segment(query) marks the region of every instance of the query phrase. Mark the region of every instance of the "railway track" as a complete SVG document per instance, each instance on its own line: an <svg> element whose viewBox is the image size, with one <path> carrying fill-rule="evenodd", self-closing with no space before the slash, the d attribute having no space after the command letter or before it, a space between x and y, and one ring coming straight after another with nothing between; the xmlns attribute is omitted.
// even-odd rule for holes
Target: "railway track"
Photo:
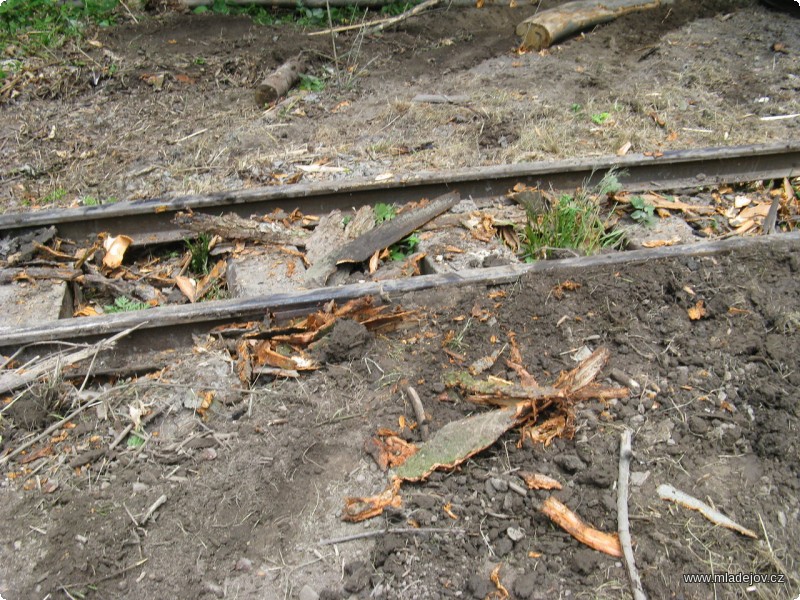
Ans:
<svg viewBox="0 0 800 600"><path fill-rule="evenodd" d="M446 172L406 174L376 181L336 182L314 183L197 195L190 195L54 211L0 215L0 237L19 230L55 225L61 237L76 240L92 239L102 232L123 233L142 243L157 243L183 239L189 233L176 227L171 221L177 212L190 209L196 212L215 214L232 212L244 217L256 213L265 214L277 208L292 210L296 208L306 214L317 214L382 202L404 202L438 196L451 191L459 192L462 198L503 196L517 183L559 190L597 183L609 169L616 169L624 189L633 192L648 190L676 190L796 176L800 173L800 143L779 144L664 152L658 156L634 155L485 167Z"/></svg>
<svg viewBox="0 0 800 600"><path fill-rule="evenodd" d="M154 200L116 205L0 216L0 237L33 228L55 225L61 238L90 239L103 231L129 235L143 243L157 243L182 239L187 233L173 225L174 214L185 209L212 214L232 211L243 217L280 208L290 211L297 208L308 214L381 202L417 200L450 191L475 198L502 196L517 183L561 190L597 181L611 168L621 170L620 181L628 191L687 189L722 184L800 176L800 144L780 144L776 145L672 152L656 158L639 156L563 161L399 177L380 182L370 181L300 185ZM368 295L389 299L408 292L446 286L487 285L513 282L526 273L579 270L644 261L715 254L753 245L796 244L800 241L799 233L732 239L603 255L428 275L380 282L364 283L186 305L161 306L144 311L55 321L41 325L0 330L0 352L10 354L26 346L41 354L43 344L56 347L61 343L89 343L134 328L115 348L116 362L124 362L128 356L191 344L193 334L204 334L216 326L244 320L259 320L268 314L289 316L310 311L331 300L339 302Z"/></svg>

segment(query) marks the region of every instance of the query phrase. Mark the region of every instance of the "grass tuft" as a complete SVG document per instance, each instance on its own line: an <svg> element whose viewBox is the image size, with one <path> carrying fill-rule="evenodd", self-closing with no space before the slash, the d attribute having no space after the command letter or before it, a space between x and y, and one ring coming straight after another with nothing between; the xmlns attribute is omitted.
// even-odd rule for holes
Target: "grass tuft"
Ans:
<svg viewBox="0 0 800 600"><path fill-rule="evenodd" d="M607 230L597 198L603 198L620 190L620 183L613 172L606 175L591 193L580 191L574 195L562 194L550 209L538 214L528 210L526 226L523 233L522 246L522 258L527 262L549 258L555 249L570 249L586 255L594 254L603 247L618 247L623 243L624 233L618 230Z"/></svg>

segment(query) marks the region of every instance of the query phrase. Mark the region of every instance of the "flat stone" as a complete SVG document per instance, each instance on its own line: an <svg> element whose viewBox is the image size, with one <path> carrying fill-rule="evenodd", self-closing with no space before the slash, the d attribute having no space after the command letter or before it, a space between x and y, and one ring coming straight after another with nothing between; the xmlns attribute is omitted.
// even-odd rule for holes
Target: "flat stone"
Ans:
<svg viewBox="0 0 800 600"><path fill-rule="evenodd" d="M60 281L56 282L43 280L34 282L14 283L0 286L0 306L4 307L0 315L0 330L17 328L38 325L55 321L61 318L70 317L72 308L70 299L67 292L67 284Z"/></svg>
<svg viewBox="0 0 800 600"><path fill-rule="evenodd" d="M313 589L309 585L305 585L300 591L299 596L298 595L299 600L319 600L319 594Z"/></svg>
<svg viewBox="0 0 800 600"><path fill-rule="evenodd" d="M643 248L645 243L661 241L673 241L681 244L697 242L694 231L683 218L673 216L668 218L656 218L652 226L645 225L638 223L626 223L619 228L625 231L629 246L633 249Z"/></svg>
<svg viewBox="0 0 800 600"><path fill-rule="evenodd" d="M303 278L305 271L305 267L301 258L274 248L265 248L257 254L241 256L229 261L227 273L229 291L235 296L246 298L279 293L292 292L304 287Z"/></svg>
<svg viewBox="0 0 800 600"><path fill-rule="evenodd" d="M429 236L423 235L417 250L426 253L422 269L423 273L430 274L451 273L471 269L517 263L519 262L513 252L497 240L488 243L475 239L466 229L453 227L446 230L437 231L435 235ZM462 252L454 251L456 248Z"/></svg>

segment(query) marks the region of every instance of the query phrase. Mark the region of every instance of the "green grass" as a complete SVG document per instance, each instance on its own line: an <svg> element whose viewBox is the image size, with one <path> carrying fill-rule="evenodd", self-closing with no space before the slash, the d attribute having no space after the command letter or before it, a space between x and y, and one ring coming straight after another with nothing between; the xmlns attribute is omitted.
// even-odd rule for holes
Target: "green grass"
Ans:
<svg viewBox="0 0 800 600"><path fill-rule="evenodd" d="M67 193L66 189L61 188L57 188L40 199L43 204L48 204L57 202L65 197Z"/></svg>
<svg viewBox="0 0 800 600"><path fill-rule="evenodd" d="M186 246L191 254L191 258L189 266L190 271L198 275L206 275L209 270L208 264L210 253L210 244L212 237L206 233L201 233L196 240L185 240Z"/></svg>
<svg viewBox="0 0 800 600"><path fill-rule="evenodd" d="M106 204L112 204L118 202L117 198L112 196L107 198L103 200L93 196L84 196L81 200L81 204L84 206L96 206Z"/></svg>
<svg viewBox="0 0 800 600"><path fill-rule="evenodd" d="M13 47L19 55L36 54L40 49L59 47L69 39L82 37L88 25L104 27L114 24L115 20L114 12L118 4L118 0L84 0L79 7L70 2L59 3L55 0L8 0L0 5L0 47Z"/></svg>
<svg viewBox="0 0 800 600"><path fill-rule="evenodd" d="M574 195L562 194L549 210L538 214L528 210L527 221L521 241L522 259L529 262L550 257L554 249L571 249L585 255L595 254L600 248L621 246L625 234L617 230L607 231L599 203L595 198L603 198L620 190L619 182L612 172L604 177L591 194L587 192L579 192Z"/></svg>

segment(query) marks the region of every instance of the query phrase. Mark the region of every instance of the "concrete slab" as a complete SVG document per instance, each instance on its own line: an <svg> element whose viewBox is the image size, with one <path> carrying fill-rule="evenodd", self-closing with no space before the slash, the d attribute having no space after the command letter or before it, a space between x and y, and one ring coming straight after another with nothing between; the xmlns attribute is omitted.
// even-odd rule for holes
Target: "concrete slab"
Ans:
<svg viewBox="0 0 800 600"><path fill-rule="evenodd" d="M656 218L651 226L632 222L622 224L619 228L625 231L630 250L644 248L646 243L665 242L669 241L673 244L679 244L696 243L698 239L693 230L682 217L673 216L668 218Z"/></svg>
<svg viewBox="0 0 800 600"><path fill-rule="evenodd" d="M0 334L3 330L43 324L71 316L72 304L68 292L67 282L42 280L31 282L18 282L0 286Z"/></svg>
<svg viewBox="0 0 800 600"><path fill-rule="evenodd" d="M259 249L253 253L240 256L229 260L227 270L228 289L233 296L243 298L295 291L304 287L304 279L305 267L301 258L275 248L269 247Z"/></svg>
<svg viewBox="0 0 800 600"><path fill-rule="evenodd" d="M417 250L426 253L423 268L423 273L434 274L455 272L463 270L497 266L518 263L518 259L511 250L497 240L487 243L477 240L467 230L454 228L438 231L436 235L428 237L423 235ZM463 251L458 253L455 249Z"/></svg>

